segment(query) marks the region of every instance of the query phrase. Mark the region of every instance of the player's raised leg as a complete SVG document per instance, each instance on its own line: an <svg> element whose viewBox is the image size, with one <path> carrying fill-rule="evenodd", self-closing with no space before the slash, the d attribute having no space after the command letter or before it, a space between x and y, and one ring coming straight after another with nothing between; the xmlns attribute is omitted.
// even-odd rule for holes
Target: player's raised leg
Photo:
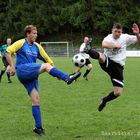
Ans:
<svg viewBox="0 0 140 140"><path fill-rule="evenodd" d="M70 84L75 80L81 75L81 72L77 72L73 74L71 74L69 75L54 67L48 63L43 63L41 66L40 71L39 69L39 73L46 72L47 72L54 77L56 77L64 81L69 85Z"/></svg>
<svg viewBox="0 0 140 140"><path fill-rule="evenodd" d="M93 49L88 45L87 45L84 50L85 53L89 54L89 55L92 59L96 59L99 60L99 63L104 63L106 59L106 57L104 53L101 53Z"/></svg>

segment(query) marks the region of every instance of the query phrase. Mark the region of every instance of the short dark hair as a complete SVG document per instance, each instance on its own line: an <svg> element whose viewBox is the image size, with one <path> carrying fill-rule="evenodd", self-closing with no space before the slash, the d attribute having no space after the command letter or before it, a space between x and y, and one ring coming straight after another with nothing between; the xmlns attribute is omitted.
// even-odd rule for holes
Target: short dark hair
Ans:
<svg viewBox="0 0 140 140"><path fill-rule="evenodd" d="M27 25L24 29L24 34L26 38L27 34L28 33L29 33L33 30L37 30L37 28L35 26L31 25Z"/></svg>
<svg viewBox="0 0 140 140"><path fill-rule="evenodd" d="M122 24L118 23L114 23L113 26L113 28L122 29L123 28Z"/></svg>

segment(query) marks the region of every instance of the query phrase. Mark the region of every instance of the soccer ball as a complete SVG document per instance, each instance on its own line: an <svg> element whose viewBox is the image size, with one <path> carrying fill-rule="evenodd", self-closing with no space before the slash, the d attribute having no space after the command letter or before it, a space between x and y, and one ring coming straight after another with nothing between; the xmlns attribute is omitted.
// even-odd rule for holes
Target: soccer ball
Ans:
<svg viewBox="0 0 140 140"><path fill-rule="evenodd" d="M85 65L86 60L84 56L80 53L79 53L75 55L74 55L72 59L73 64L78 67L80 67L84 65Z"/></svg>

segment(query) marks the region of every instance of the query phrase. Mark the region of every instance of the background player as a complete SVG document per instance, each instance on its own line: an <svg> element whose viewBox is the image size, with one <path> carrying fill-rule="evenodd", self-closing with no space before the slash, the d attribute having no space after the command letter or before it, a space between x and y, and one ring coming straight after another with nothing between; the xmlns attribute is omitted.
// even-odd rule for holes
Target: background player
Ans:
<svg viewBox="0 0 140 140"><path fill-rule="evenodd" d="M84 79L87 80L88 80L87 76L92 69L93 67L89 59L90 56L84 52L84 50L86 46L86 45L90 45L91 41L89 38L90 37L84 37L84 41L81 45L79 51L82 55L83 56L84 56L86 60L85 64L87 67L87 69L83 76ZM83 66L79 67L77 67L76 72L80 71Z"/></svg>
<svg viewBox="0 0 140 140"><path fill-rule="evenodd" d="M6 70L8 81L8 83L12 83L11 79L10 78L10 67L8 61L7 63L6 55L6 51L7 47L11 45L12 41L11 38L7 38L6 42L7 43L1 46L0 47L0 51L2 55L3 67L0 74L0 83L2 78L2 77Z"/></svg>

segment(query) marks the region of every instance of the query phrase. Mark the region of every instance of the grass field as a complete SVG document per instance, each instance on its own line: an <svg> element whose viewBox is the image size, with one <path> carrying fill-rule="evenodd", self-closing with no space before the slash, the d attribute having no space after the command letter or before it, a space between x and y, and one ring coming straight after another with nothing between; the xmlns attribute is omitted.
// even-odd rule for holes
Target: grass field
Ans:
<svg viewBox="0 0 140 140"><path fill-rule="evenodd" d="M136 58L127 58L126 65L124 73L125 77L125 86L124 91L121 97L114 101L110 102L107 106L102 112L98 112L97 109L101 98L112 90L112 86L109 78L106 73L101 70L97 62L93 60L94 70L90 73L89 82L85 81L81 76L78 81L68 86L62 81L60 81L50 76L46 73L42 74L39 79L41 102L41 109L42 113L43 125L47 133L47 135L43 137L38 137L31 131L34 126L34 122L32 117L31 106L31 101L22 85L19 82L16 77L17 76L12 77L13 83L8 84L6 74L3 76L2 83L0 83L0 140L139 140L140 138L140 70L140 59ZM73 72L74 68L73 64L71 63L71 59L65 58L54 58L55 65L62 70L69 73ZM82 74L85 70L85 68L82 68ZM2 66L1 62L0 66Z"/></svg>

